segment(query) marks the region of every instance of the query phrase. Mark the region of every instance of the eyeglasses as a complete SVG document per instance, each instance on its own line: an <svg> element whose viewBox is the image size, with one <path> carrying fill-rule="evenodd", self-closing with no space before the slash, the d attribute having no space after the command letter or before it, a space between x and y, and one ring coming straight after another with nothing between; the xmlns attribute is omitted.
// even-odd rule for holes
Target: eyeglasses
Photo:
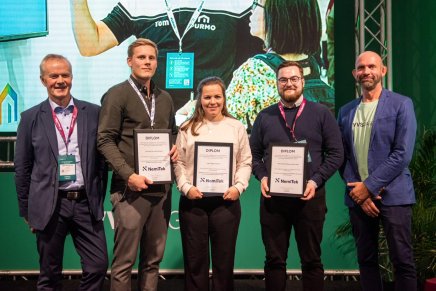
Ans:
<svg viewBox="0 0 436 291"><path fill-rule="evenodd" d="M259 4L258 0L254 0L252 5L251 8L252 12L253 11L257 8L255 7L265 8L265 6L264 6L260 4Z"/></svg>
<svg viewBox="0 0 436 291"><path fill-rule="evenodd" d="M292 82L291 83L295 85L298 84L301 79L303 79L303 78L298 76L294 76L289 78L283 77L278 79L278 82L282 85L286 85L288 82L288 80Z"/></svg>

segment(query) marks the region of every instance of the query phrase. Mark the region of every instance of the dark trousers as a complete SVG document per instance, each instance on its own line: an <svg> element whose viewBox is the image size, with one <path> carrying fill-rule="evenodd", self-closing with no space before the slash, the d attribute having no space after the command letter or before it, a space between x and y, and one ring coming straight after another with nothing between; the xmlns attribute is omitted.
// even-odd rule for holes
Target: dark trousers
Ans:
<svg viewBox="0 0 436 291"><path fill-rule="evenodd" d="M362 290L365 291L379 291L383 290L383 286L380 274L378 258L378 248L379 226L381 221L386 237L389 250L389 256L394 268L395 284L395 290L400 291L412 291L417 290L417 280L411 241L411 222L412 210L410 205L400 206L383 206L378 200L376 204L380 211L379 217L375 218L370 217L364 213L360 207L355 207L349 208L349 211L352 228L356 243Z"/></svg>
<svg viewBox="0 0 436 291"><path fill-rule="evenodd" d="M210 197L199 200L190 200L185 197L180 198L179 212L180 226L184 258L185 278L185 291L209 291L209 238L210 244L212 264L212 290L217 291L234 291L233 272L236 242L241 214L240 201L226 201L221 197Z"/></svg>
<svg viewBox="0 0 436 291"><path fill-rule="evenodd" d="M322 233L326 210L325 197L325 192L323 188L316 192L315 198L306 202L298 198L280 197L276 196L268 199L261 197L260 208L260 215L262 238L265 247L266 257L264 269L265 273L265 285L267 291L280 291L286 289L286 265L289 242L292 227L294 227L296 241L300 257L303 282L303 290L322 291L324 284L324 272L323 265L321 261L321 247Z"/></svg>
<svg viewBox="0 0 436 291"><path fill-rule="evenodd" d="M71 234L75 247L81 259L81 264L83 273L79 288L78 290L94 291L101 290L108 266L108 259L106 242L103 221L96 221L93 219L89 209L88 201L84 199L77 201L69 200L65 198L60 198L52 218L47 226L44 230L36 232L38 253L39 252L40 273L37 284L37 290L42 291L57 290L61 290L62 267L65 239L69 232Z"/></svg>

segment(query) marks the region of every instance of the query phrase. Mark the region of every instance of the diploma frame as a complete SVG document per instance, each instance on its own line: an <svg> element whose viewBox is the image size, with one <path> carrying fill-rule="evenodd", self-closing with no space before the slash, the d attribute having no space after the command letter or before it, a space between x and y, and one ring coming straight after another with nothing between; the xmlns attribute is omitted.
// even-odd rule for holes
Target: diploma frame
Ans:
<svg viewBox="0 0 436 291"><path fill-rule="evenodd" d="M307 182L307 167L308 147L307 143L274 143L269 145L269 152L270 158L267 166L269 175L268 178L268 186L270 191L268 194L272 196L299 197L303 197ZM277 170L280 171L280 164L284 159L287 160L293 159L295 161L294 165L288 166L295 172L300 172L294 175L290 174L286 174L286 179L283 175L277 174ZM273 151L277 151L279 148L283 148L280 153L280 156L273 155ZM290 184L289 190L284 190L283 183ZM299 153L304 155L295 157ZM298 186L293 185L298 183Z"/></svg>
<svg viewBox="0 0 436 291"><path fill-rule="evenodd" d="M168 155L168 154L172 146L171 129L134 129L134 150L135 172L141 175L141 168L146 166L145 163L141 163L140 160L141 160L140 153L148 152L151 148L146 145L140 145L140 141L144 138L150 138L151 141L157 135L165 135L164 142L168 140L168 147L165 143L165 148L160 149L162 154ZM153 184L169 184L173 182L174 178L174 173L172 169L171 160L169 155L168 157L169 161L169 165L164 170L165 175L157 175L161 178L153 179L153 175L145 175L149 178L153 180ZM166 179L162 179L162 176L168 177Z"/></svg>
<svg viewBox="0 0 436 291"><path fill-rule="evenodd" d="M193 183L206 197L215 196L222 196L227 189L232 186L233 161L233 143L207 142L195 142L194 159L194 172ZM224 176L228 177L228 186L226 183L225 188L227 188L223 191L216 191L208 189L202 189L198 186L200 181L197 179L200 179L199 171L202 171L202 165L206 164L202 157L200 157L199 153L202 147L207 147L211 150L214 150L220 148L228 148L229 150L228 164L226 163L222 165L226 167L225 169L216 169L221 170L228 171L228 173L225 173ZM209 157L216 155L215 152L211 151L209 155ZM211 177L211 180L214 180L214 177ZM209 178L207 177L200 177L203 178Z"/></svg>

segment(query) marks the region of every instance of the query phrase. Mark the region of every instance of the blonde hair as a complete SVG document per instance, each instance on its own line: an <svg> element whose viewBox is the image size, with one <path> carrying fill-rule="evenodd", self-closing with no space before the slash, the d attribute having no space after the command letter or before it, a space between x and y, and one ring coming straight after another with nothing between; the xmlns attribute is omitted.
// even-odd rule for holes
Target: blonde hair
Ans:
<svg viewBox="0 0 436 291"><path fill-rule="evenodd" d="M127 54L130 59L133 55L133 52L136 47L143 46L151 46L155 49L156 55L157 57L158 53L158 48L156 44L156 43L149 39L142 38L138 38L128 46Z"/></svg>

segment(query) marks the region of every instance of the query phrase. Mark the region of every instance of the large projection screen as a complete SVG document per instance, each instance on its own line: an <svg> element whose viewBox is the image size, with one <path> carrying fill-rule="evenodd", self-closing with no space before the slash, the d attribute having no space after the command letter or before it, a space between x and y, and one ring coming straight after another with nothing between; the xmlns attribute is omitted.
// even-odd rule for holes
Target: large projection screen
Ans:
<svg viewBox="0 0 436 291"><path fill-rule="evenodd" d="M74 77L72 93L74 97L100 104L101 97L110 87L127 79L130 71L126 63L128 45L137 37L150 38L158 44L159 48L158 70L155 79L158 86L171 92L177 111L176 117L179 124L185 119L192 109L192 98L198 83L202 78L213 75L221 77L228 86L234 81L235 85L227 95L231 113L246 124L246 114L259 111L264 107L278 100L278 96L256 96L251 92L237 90L237 78L233 79L233 73L250 58L257 54L265 53L265 43L260 38L253 36L262 24L259 20L251 17L253 0L244 0L204 1L203 8L193 26L182 38L182 51L193 58L193 72L189 72L189 67L172 67L174 59L169 54L178 55L179 48L177 39L168 17L164 0L151 1L125 0L118 2L114 0L88 0L89 12L96 22L103 20L116 45L101 53L88 49L97 47L91 39L88 31L78 24L83 23L80 13L74 11L75 4L82 1L71 0L69 5L63 2L47 0L48 20L49 33L46 37L18 40L0 41L0 132L15 132L20 119L20 113L48 98L46 91L39 81L39 63L46 54L54 53L66 56L72 64ZM326 24L329 12L329 0L319 0L320 29L319 50L310 56L312 71L319 70L320 78L331 96L334 84L328 73L328 68L333 68L332 60L328 58L328 47L333 48L332 40L328 41L328 37ZM194 11L202 1L198 0L184 0L182 1L167 1L171 6L180 36L185 32L186 26ZM268 79L276 75L272 70L253 77L242 75L250 82L247 86L252 88L269 80L256 77L263 75ZM9 22L27 23L25 19L9 17ZM328 98L327 105L334 109L334 98ZM293 30L296 25L284 24L282 26ZM304 39L311 39L314 35L304 35ZM46 0L34 0L44 4ZM46 5L40 5L41 13ZM263 11L261 7L257 6L257 11ZM82 48L79 52L78 44L82 44ZM2 28L6 21L2 18ZM296 39L287 43L296 43ZM256 114L251 114L252 120Z"/></svg>

